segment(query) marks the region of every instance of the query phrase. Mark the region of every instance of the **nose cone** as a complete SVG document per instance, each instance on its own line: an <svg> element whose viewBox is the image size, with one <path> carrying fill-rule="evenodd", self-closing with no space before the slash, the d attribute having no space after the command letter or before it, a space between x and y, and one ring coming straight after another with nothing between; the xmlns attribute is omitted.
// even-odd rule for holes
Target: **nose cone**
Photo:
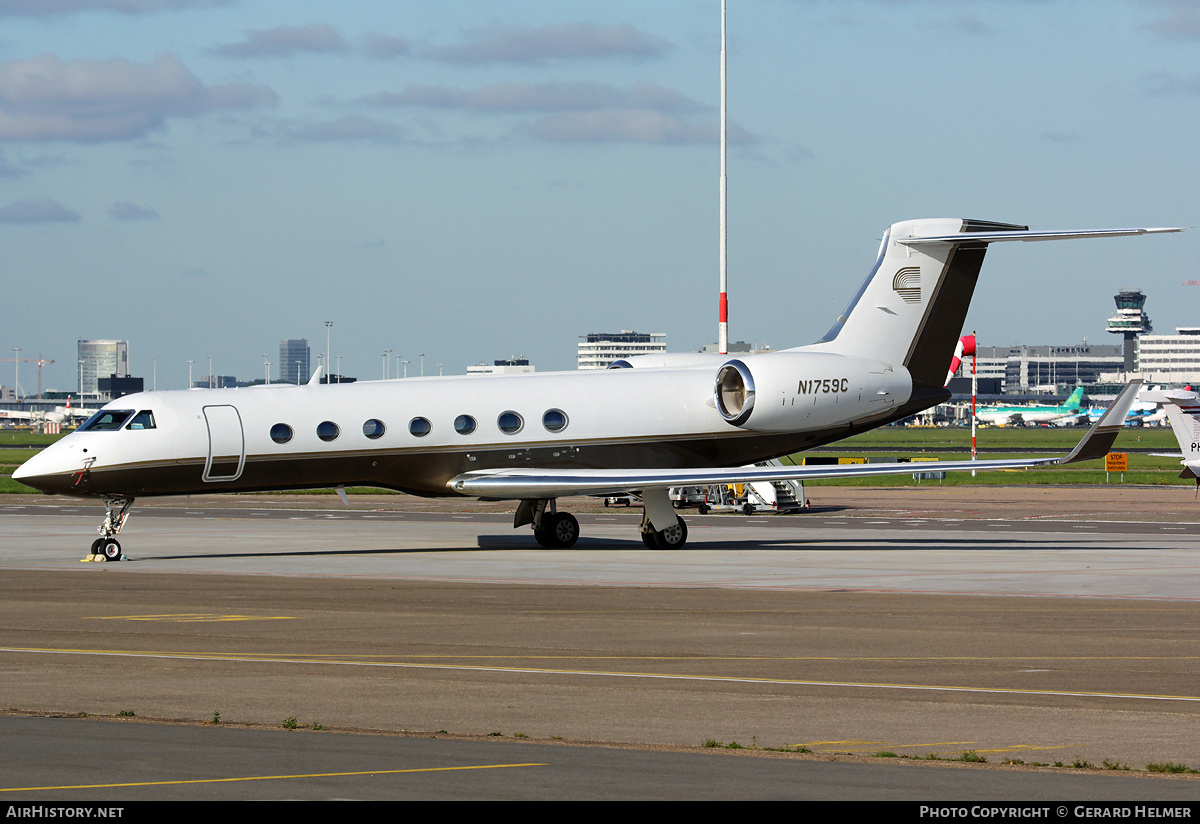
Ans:
<svg viewBox="0 0 1200 824"><path fill-rule="evenodd" d="M68 456L56 444L35 455L15 470L11 476L14 480L48 494L85 495L83 491L78 488L81 468L77 459L72 464L68 463Z"/></svg>

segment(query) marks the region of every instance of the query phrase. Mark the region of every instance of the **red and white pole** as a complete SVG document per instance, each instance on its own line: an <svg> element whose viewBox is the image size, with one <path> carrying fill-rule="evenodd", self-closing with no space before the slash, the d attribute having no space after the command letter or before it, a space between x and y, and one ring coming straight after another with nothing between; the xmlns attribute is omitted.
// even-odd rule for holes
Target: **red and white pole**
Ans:
<svg viewBox="0 0 1200 824"><path fill-rule="evenodd" d="M727 141L726 74L726 0L722 0L721 9L720 121L720 249L719 253L720 283L718 343L718 352L725 355L728 351L728 310L727 287L727 187L726 164Z"/></svg>

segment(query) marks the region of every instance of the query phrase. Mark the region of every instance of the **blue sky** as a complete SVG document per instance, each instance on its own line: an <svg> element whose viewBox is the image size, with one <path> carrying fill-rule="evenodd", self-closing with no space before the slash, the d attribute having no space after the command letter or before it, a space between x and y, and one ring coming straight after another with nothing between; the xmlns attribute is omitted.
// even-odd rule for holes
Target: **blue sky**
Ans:
<svg viewBox="0 0 1200 824"><path fill-rule="evenodd" d="M716 338L720 2L348 0L0 0L0 349L55 359L43 374L47 387L73 389L77 338L129 339L132 371L149 379L156 356L159 388L183 387L188 367L253 379L284 337L307 337L321 351L327 322L345 374L377 379L386 348L434 373L520 353L543 369L572 368L579 334L628 328L667 333L671 350L690 351ZM1199 224L1200 2L1176 0L729 0L731 336L783 348L811 342L824 333L869 269L883 227L915 217L973 217L1050 229ZM1200 230L1176 236L998 246L990 250L968 323L983 344L1119 342L1103 331L1118 287L1141 286L1157 333L1200 323L1196 265ZM35 388L34 369L22 364L21 386Z"/></svg>

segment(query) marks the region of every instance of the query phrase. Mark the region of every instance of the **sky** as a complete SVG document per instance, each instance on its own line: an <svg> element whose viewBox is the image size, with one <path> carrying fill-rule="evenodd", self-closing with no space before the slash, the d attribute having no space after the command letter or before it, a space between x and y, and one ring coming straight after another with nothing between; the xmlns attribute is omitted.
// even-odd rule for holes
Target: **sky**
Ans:
<svg viewBox="0 0 1200 824"><path fill-rule="evenodd" d="M671 351L693 351L717 338L720 0L456 0L451 4L416 0L0 0L0 356L43 357L45 388L74 389L77 339L128 339L131 372L170 389L207 373L261 378L284 338L308 338L315 361L329 334L344 375L380 379L385 349L409 362L407 374L461 374L472 364L523 354L541 370L572 369L580 334L626 329L666 333ZM1200 3L1195 0L728 0L730 338L785 348L814 342L829 328L870 269L882 231L892 222L921 217L964 217L1059 229L1200 225ZM1175 235L993 246L965 327L984 345L1120 343L1104 329L1118 288L1141 287L1157 334L1199 323L1200 229ZM21 363L21 390L36 390L36 368ZM11 386L17 367L2 362L0 384Z"/></svg>

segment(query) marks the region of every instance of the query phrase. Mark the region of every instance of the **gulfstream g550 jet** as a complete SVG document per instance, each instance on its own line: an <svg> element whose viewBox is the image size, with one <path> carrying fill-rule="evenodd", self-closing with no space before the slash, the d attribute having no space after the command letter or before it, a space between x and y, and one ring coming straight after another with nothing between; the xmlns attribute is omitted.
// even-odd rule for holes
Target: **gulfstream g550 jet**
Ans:
<svg viewBox="0 0 1200 824"><path fill-rule="evenodd" d="M12 477L43 492L104 499L107 511L92 553L118 560L122 551L116 539L135 497L367 485L425 496L460 496L517 500L515 526L529 524L543 547L570 547L580 535L577 519L555 507L557 497L638 492L646 505L640 533L647 546L681 548L688 532L667 498L670 486L912 472L911 466L882 465L757 467L748 465L825 444L913 415L950 397L942 385L989 243L1100 237L1179 231L1173 228L1040 232L1019 226L953 218L898 222L885 231L874 266L846 309L820 341L804 347L750 356L687 354L633 357L606 371L428 378L337 384L273 385L241 389L163 391L129 395L105 406L83 426L25 463ZM921 468L972 469L1025 467L1102 457L1113 441L1134 394L1128 388L1071 454L1057 459L945 463Z"/></svg>

